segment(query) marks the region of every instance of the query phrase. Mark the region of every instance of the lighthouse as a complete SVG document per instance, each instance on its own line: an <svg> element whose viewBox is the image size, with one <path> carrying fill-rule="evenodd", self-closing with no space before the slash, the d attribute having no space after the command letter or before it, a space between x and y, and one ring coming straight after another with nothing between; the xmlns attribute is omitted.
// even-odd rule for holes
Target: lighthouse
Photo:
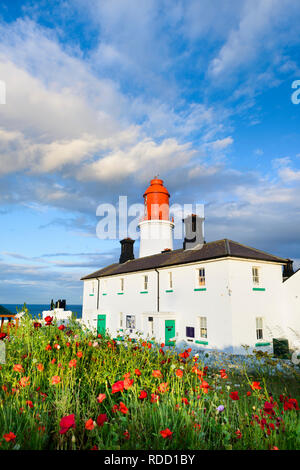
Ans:
<svg viewBox="0 0 300 470"><path fill-rule="evenodd" d="M150 185L144 193L144 208L145 206L144 216L139 224L140 234L140 249L139 256L142 257L148 256L160 253L166 250L173 250L173 233L174 223L170 220L169 209L169 202L170 194L163 184L163 180L156 177L150 181Z"/></svg>

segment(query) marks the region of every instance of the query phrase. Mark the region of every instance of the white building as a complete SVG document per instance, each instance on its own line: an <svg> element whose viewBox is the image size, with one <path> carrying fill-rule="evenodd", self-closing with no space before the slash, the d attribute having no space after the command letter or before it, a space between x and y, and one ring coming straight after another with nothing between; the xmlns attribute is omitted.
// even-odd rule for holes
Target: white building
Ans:
<svg viewBox="0 0 300 470"><path fill-rule="evenodd" d="M121 338L126 333L134 337L139 331L146 338L168 345L185 343L207 349L216 349L237 353L245 352L243 344L253 349L272 350L273 338L287 338L291 349L300 349L300 271L293 273L291 261L257 250L227 239L200 244L198 239L185 238L184 249L173 250L172 237L173 222L169 220L168 209L154 214L153 206L168 203L169 196L161 180L154 179L145 194L145 217L141 224L140 254L148 255L133 259L133 239L121 240L122 249L120 261L84 277L83 308L83 323L103 334L107 329L113 337ZM191 232L191 224L197 234L204 220L193 215L186 219L186 234ZM154 220L156 226L151 250L151 226ZM162 234L162 238L157 238L157 233Z"/></svg>

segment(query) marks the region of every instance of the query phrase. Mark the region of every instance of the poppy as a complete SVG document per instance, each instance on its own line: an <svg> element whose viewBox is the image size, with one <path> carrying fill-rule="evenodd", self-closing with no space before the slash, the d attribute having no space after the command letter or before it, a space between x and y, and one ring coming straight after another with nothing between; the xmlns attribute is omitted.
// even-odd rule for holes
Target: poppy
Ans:
<svg viewBox="0 0 300 470"><path fill-rule="evenodd" d="M130 438L130 433L126 430L123 434L124 438L127 440L131 439Z"/></svg>
<svg viewBox="0 0 300 470"><path fill-rule="evenodd" d="M119 392L122 392L124 389L124 381L118 381L112 385L112 394Z"/></svg>
<svg viewBox="0 0 300 470"><path fill-rule="evenodd" d="M29 385L30 384L30 380L29 377L22 377L19 382L22 387L25 387Z"/></svg>
<svg viewBox="0 0 300 470"><path fill-rule="evenodd" d="M164 430L160 431L161 436L165 439L168 438L170 439L172 436L173 432L169 430L171 429L167 428Z"/></svg>
<svg viewBox="0 0 300 470"><path fill-rule="evenodd" d="M238 391L233 391L235 392L231 392L229 396L230 396L230 398L234 401L239 400Z"/></svg>
<svg viewBox="0 0 300 470"><path fill-rule="evenodd" d="M43 371L44 369L44 368L43 364L39 363L38 365L37 363L37 368L39 371Z"/></svg>
<svg viewBox="0 0 300 470"><path fill-rule="evenodd" d="M141 373L139 369L135 369L135 373L138 377L139 375L140 377Z"/></svg>
<svg viewBox="0 0 300 470"><path fill-rule="evenodd" d="M3 437L6 441L7 442L14 441L16 439L16 435L12 432L10 432L8 433L3 435Z"/></svg>
<svg viewBox="0 0 300 470"><path fill-rule="evenodd" d="M61 382L61 378L58 376L53 376L51 380L52 385L56 385Z"/></svg>
<svg viewBox="0 0 300 470"><path fill-rule="evenodd" d="M157 370L153 370L152 372L152 376L156 378L158 378L162 376L162 375L161 371Z"/></svg>
<svg viewBox="0 0 300 470"><path fill-rule="evenodd" d="M81 358L83 355L82 351L78 351L76 355L77 355L78 358Z"/></svg>
<svg viewBox="0 0 300 470"><path fill-rule="evenodd" d="M182 376L183 378L183 371L181 369L177 369L175 372L176 376L181 378Z"/></svg>
<svg viewBox="0 0 300 470"><path fill-rule="evenodd" d="M97 424L100 428L101 427L105 424L104 423L108 421L107 415L105 412L104 414L100 414L97 418Z"/></svg>
<svg viewBox="0 0 300 470"><path fill-rule="evenodd" d="M124 414L127 414L129 410L128 409L124 403L122 402L120 402L119 409L120 412Z"/></svg>
<svg viewBox="0 0 300 470"><path fill-rule="evenodd" d="M77 363L77 360L75 359L73 359L69 361L69 368L76 367Z"/></svg>
<svg viewBox="0 0 300 470"><path fill-rule="evenodd" d="M252 385L251 386L252 390L261 390L262 387L260 386L260 382L252 382Z"/></svg>
<svg viewBox="0 0 300 470"><path fill-rule="evenodd" d="M166 383L161 383L158 388L158 390L160 393L164 393L168 391L169 389L168 384Z"/></svg>
<svg viewBox="0 0 300 470"><path fill-rule="evenodd" d="M23 372L24 370L22 365L20 364L16 364L13 366L13 370L17 372Z"/></svg>
<svg viewBox="0 0 300 470"><path fill-rule="evenodd" d="M76 427L75 420L75 416L76 415L72 414L62 418L60 421L60 429L59 433L61 434L65 434L70 428L74 428Z"/></svg>
<svg viewBox="0 0 300 470"><path fill-rule="evenodd" d="M94 428L94 423L92 419L91 418L87 420L85 424L85 429L88 430L93 430Z"/></svg>
<svg viewBox="0 0 300 470"><path fill-rule="evenodd" d="M65 327L63 324L61 325L57 328L61 331L62 331L66 328Z"/></svg>
<svg viewBox="0 0 300 470"><path fill-rule="evenodd" d="M132 386L134 381L133 379L129 379L127 376L124 381L124 388L127 390Z"/></svg>
<svg viewBox="0 0 300 470"><path fill-rule="evenodd" d="M106 396L104 393L101 393L97 398L98 403L101 403L105 400Z"/></svg>
<svg viewBox="0 0 300 470"><path fill-rule="evenodd" d="M139 399L142 400L144 399L147 398L147 392L143 390L140 392Z"/></svg>

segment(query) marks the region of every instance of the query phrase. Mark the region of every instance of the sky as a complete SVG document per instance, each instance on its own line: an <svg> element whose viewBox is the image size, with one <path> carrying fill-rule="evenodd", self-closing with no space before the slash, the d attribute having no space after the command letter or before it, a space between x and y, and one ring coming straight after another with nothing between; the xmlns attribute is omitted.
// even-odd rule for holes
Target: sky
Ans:
<svg viewBox="0 0 300 470"><path fill-rule="evenodd" d="M49 303L51 299L65 298L69 304L82 303L82 276L118 260L120 252L119 240L101 240L96 236L97 208L102 203L117 204L120 195L127 195L129 203L140 203L151 178L159 173L171 195L171 203L205 205L205 241L228 238L282 257L294 259L295 267L300 267L300 106L292 102L293 82L300 79L300 2L293 0L71 0L36 1L2 0L0 6L0 80L6 84L6 103L0 105L0 303ZM138 239L134 248L138 257Z"/></svg>

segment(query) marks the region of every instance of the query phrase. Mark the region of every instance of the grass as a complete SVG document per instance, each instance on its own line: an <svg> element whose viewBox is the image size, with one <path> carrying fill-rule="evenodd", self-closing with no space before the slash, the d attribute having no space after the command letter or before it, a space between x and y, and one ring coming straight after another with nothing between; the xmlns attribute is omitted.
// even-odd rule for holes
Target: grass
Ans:
<svg viewBox="0 0 300 470"><path fill-rule="evenodd" d="M18 329L11 328L9 335L1 340L6 345L6 363L0 366L0 449L100 449L119 450L136 449L151 450L174 449L178 450L215 449L300 449L300 426L298 406L299 394L299 369L286 374L285 370L273 373L279 362L267 357L262 358L259 366L251 372L244 366L222 363L207 367L202 359L190 356L188 349L179 354L172 348L161 348L141 339L134 343L127 338L124 342L115 342L110 337L98 338L91 332L85 331L74 320L67 329L60 330L55 322L40 326L27 314ZM142 399L141 391L148 395Z"/></svg>

